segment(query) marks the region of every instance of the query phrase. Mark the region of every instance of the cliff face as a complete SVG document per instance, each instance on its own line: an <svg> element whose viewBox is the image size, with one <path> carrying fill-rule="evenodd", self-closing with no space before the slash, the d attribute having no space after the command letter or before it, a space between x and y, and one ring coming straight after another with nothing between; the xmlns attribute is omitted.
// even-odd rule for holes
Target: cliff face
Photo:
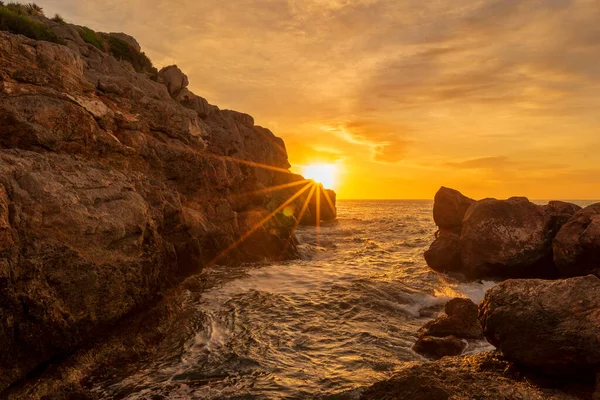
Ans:
<svg viewBox="0 0 600 400"><path fill-rule="evenodd" d="M84 342L99 335L125 315L147 304L159 290L211 263L231 263L294 257L296 253L293 231L297 220L315 221L315 207L302 207L315 186L290 173L284 142L267 129L255 125L251 116L213 106L187 89L187 78L175 67L163 69L158 76L134 71L133 65L83 41L80 28L39 17L66 45L34 40L0 30L0 322L0 391L52 357L67 354ZM336 217L327 202L321 201L321 218ZM133 48L138 44L132 37L118 36Z"/></svg>

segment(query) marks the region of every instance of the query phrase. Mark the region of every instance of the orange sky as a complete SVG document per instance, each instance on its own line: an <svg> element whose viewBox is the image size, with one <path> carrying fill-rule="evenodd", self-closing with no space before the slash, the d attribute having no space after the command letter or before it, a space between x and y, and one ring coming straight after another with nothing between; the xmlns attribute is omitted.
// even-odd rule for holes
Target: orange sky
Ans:
<svg viewBox="0 0 600 400"><path fill-rule="evenodd" d="M191 90L219 106L253 114L257 124L268 127L285 140L292 165L297 169L308 163L336 162L342 166L338 194L340 198L431 198L440 185L452 186L475 198L523 195L538 199L600 199L600 2L593 0L506 0L484 1L462 0L201 0L37 0L49 16L59 12L66 20L102 31L123 31L135 36L157 67L177 63L189 76Z"/></svg>

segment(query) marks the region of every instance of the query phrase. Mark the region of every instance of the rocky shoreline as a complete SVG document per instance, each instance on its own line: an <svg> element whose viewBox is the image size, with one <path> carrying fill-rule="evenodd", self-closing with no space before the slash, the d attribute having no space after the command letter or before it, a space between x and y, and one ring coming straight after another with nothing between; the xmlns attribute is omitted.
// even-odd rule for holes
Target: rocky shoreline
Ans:
<svg viewBox="0 0 600 400"><path fill-rule="evenodd" d="M313 224L335 218L335 193L290 172L284 141L267 129L254 124L252 116L232 110L222 110L189 91L187 76L175 65L156 71L134 38L121 33L101 33L54 18L48 20L36 5L0 4L4 32L0 30L0 321L0 393L52 364L65 359L137 318L172 294L169 289L209 265L288 259L298 256L294 231L298 223ZM19 398L37 398L28 394Z"/></svg>
<svg viewBox="0 0 600 400"><path fill-rule="evenodd" d="M425 325L420 332L414 350L436 361L409 364L387 381L377 383L361 392L360 399L591 399L600 399L600 316L600 204L594 204L582 209L574 204L554 201L545 206L536 205L525 198L471 200L455 190L442 187L436 195L433 212L435 222L440 229L424 258L432 269L464 279L492 279L500 282L486 292L484 300L477 306L467 299L453 299L446 306L444 313ZM466 347L466 341L484 337L498 350L474 355L459 356Z"/></svg>

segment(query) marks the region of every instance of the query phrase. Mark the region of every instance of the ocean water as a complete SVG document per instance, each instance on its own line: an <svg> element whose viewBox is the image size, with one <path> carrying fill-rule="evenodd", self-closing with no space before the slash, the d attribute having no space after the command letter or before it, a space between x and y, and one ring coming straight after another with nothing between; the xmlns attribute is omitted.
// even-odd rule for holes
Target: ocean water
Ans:
<svg viewBox="0 0 600 400"><path fill-rule="evenodd" d="M338 205L338 221L324 224L318 231L313 227L303 227L297 232L303 259L286 262L244 266L235 270L219 268L206 272L200 279L210 283L188 291L179 326L186 327L172 332L151 358L129 375L102 382L96 382L93 390L105 398L130 399L299 399L324 398L384 379L403 363L424 359L411 350L418 329L441 311L445 302L460 295L479 302L493 282L461 283L429 270L422 255L432 241L436 230L432 217L432 201L339 201ZM470 345L466 352L475 352L490 348L484 341Z"/></svg>

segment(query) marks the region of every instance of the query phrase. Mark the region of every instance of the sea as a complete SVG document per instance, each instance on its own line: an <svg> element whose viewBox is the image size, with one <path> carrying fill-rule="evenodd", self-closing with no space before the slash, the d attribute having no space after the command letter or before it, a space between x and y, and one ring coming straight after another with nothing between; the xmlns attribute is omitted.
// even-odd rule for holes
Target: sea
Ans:
<svg viewBox="0 0 600 400"><path fill-rule="evenodd" d="M343 392L348 399L360 393L360 388L390 377L395 370L409 362L425 360L411 349L419 328L442 311L444 303L455 297L467 297L478 303L494 282L482 281L463 283L429 269L422 255L434 238L436 227L432 218L433 201L421 200L338 200L338 221L325 223L318 227L300 227L297 232L302 258L293 261L247 265L235 269L216 267L203 273L200 279L209 283L199 289L189 288L180 322L187 328L170 332L168 339L156 349L155 353L129 375L95 383L93 391L103 399L333 399ZM471 342L465 352L473 353L491 349L487 341Z"/></svg>

